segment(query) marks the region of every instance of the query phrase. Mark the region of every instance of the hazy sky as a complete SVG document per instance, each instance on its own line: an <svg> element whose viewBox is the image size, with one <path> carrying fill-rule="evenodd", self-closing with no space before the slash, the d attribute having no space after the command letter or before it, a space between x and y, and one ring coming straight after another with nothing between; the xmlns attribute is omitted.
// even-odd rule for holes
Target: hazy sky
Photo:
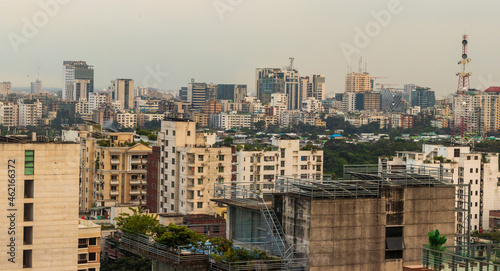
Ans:
<svg viewBox="0 0 500 271"><path fill-rule="evenodd" d="M343 92L345 75L349 64L357 71L360 55L367 64L368 72L374 76L391 77L377 82L398 84L411 83L432 88L441 96L457 90L457 78L455 74L460 68L457 63L461 55L461 35L466 32L469 36L469 50L471 78L471 87L483 88L493 84L500 85L499 53L500 37L500 0L471 1L451 0L375 0L348 0L344 1L322 0L146 0L48 0L26 1L0 0L2 11L0 18L0 81L11 81L14 87L27 87L36 77L38 65L44 87L61 87L62 75L62 61L67 60L84 60L95 67L95 88L106 88L111 80L118 78L133 78L136 85L156 86L165 90L177 90L194 78L199 82L230 83L247 84L252 93L255 88L255 67L283 67L289 64L289 57L295 57L295 66L302 75L321 73L326 76L327 93ZM351 50L350 64L342 48ZM48 7L43 7L42 3L48 3Z"/></svg>

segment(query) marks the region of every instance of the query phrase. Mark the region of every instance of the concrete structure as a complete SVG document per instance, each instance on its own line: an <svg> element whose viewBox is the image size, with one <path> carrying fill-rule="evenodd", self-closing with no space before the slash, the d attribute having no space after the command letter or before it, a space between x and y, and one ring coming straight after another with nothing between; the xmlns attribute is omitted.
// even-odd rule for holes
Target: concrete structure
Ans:
<svg viewBox="0 0 500 271"><path fill-rule="evenodd" d="M244 127L248 128L252 127L253 122L252 121L252 116L249 114L244 114L226 113L222 112L211 116L211 123L213 128L233 129L234 128L244 128Z"/></svg>
<svg viewBox="0 0 500 271"><path fill-rule="evenodd" d="M124 113L120 113L116 114L116 120L120 126L120 127L127 128L133 128L138 126L137 123L137 114L128 112Z"/></svg>
<svg viewBox="0 0 500 271"><path fill-rule="evenodd" d="M130 79L117 79L112 81L108 89L111 95L112 100L120 103L120 110L134 109L134 80Z"/></svg>
<svg viewBox="0 0 500 271"><path fill-rule="evenodd" d="M244 100L247 95L247 85L229 84L218 84L217 87L217 100L231 100L235 102L239 102Z"/></svg>
<svg viewBox="0 0 500 271"><path fill-rule="evenodd" d="M88 104L89 110L90 112L101 107L103 104L111 102L110 95L109 95L106 93L89 93L89 97L88 101L89 105Z"/></svg>
<svg viewBox="0 0 500 271"><path fill-rule="evenodd" d="M87 99L91 89L91 83L92 83L90 79L74 79L71 83L67 83L66 86L66 100L74 101L78 101L82 98L83 98Z"/></svg>
<svg viewBox="0 0 500 271"><path fill-rule="evenodd" d="M31 82L30 94L31 93L41 93L42 91L42 81L37 78L34 82Z"/></svg>
<svg viewBox="0 0 500 271"><path fill-rule="evenodd" d="M419 175L420 183L400 177L409 174L414 177L418 174L409 172L391 175L391 170L386 170L384 180L377 174L352 173L359 179L352 179L348 182L331 180L322 178L318 180L281 177L271 184L271 191L244 183L238 184L216 185L217 197L214 201L228 205L227 238L238 245L249 249L258 248L282 257L284 261L293 264L299 259L306 260L305 270L394 270L398 271L403 270L403 265L420 264L422 257L422 244L428 243L428 232L432 229L439 229L442 234L448 237L447 245L452 243L455 230L455 188L447 184L437 176ZM435 208L436 212L429 212L429 208Z"/></svg>
<svg viewBox="0 0 500 271"><path fill-rule="evenodd" d="M83 80L87 80L88 85L85 85L87 94L94 91L94 71L93 66L89 65L84 61L63 61L63 75L62 82L63 80L62 91L62 99L66 100L79 100L75 96L70 99L68 92L70 87L74 86L75 80L81 79Z"/></svg>
<svg viewBox="0 0 500 271"><path fill-rule="evenodd" d="M152 146L152 152L148 154L147 161L147 172L146 176L147 184L146 209L151 213L159 213L158 208L159 204L160 186L159 188L160 178L160 163L161 147L157 146Z"/></svg>
<svg viewBox="0 0 500 271"><path fill-rule="evenodd" d="M78 237L79 233L78 210L78 159L74 158L79 156L78 144L70 143L52 143L32 142L15 137L1 138L0 149L0 163L1 167L0 186L1 195L0 200L0 227L5 230L0 236L1 251L0 258L0 270L23 270L27 268L34 270L78 270Z"/></svg>

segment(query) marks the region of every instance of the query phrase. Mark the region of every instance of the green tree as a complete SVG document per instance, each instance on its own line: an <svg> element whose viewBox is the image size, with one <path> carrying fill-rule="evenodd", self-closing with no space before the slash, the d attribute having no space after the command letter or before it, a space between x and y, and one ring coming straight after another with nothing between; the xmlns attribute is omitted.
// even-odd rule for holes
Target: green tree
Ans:
<svg viewBox="0 0 500 271"><path fill-rule="evenodd" d="M446 236L441 236L438 229L434 230L436 231L432 230L428 232L429 242L429 248L432 250L434 270L436 271L441 270L441 265L443 261L442 255L443 254L439 252L443 252L447 249L443 246L445 244L447 240Z"/></svg>
<svg viewBox="0 0 500 271"><path fill-rule="evenodd" d="M159 243L163 244L170 247L173 247L189 245L194 245L199 242L203 242L207 240L205 236L194 231L190 229L185 226L178 226L172 223L171 223L166 227L160 227L157 229L156 236L155 240Z"/></svg>
<svg viewBox="0 0 500 271"><path fill-rule="evenodd" d="M224 145L230 146L229 145L233 144L234 140L232 137L229 136L225 138L224 141Z"/></svg>
<svg viewBox="0 0 500 271"><path fill-rule="evenodd" d="M129 256L122 257L112 261L101 261L100 271L147 271L151 270L151 260L144 258L132 254Z"/></svg>
<svg viewBox="0 0 500 271"><path fill-rule="evenodd" d="M157 232L160 225L158 219L158 215L151 215L144 213L141 207L138 207L137 209L129 207L129 209L133 212L132 215L127 213L121 213L118 217L114 218L119 229L125 232L133 233L137 233L151 236L153 233Z"/></svg>
<svg viewBox="0 0 500 271"><path fill-rule="evenodd" d="M253 125L255 129L255 130L259 131L263 131L264 128L266 124L267 123L263 120L255 122L254 121Z"/></svg>

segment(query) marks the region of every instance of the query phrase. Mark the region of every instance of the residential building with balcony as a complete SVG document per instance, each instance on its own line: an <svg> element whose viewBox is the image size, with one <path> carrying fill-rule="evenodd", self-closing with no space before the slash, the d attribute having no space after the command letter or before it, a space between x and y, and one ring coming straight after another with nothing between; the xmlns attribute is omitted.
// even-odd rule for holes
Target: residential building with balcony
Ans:
<svg viewBox="0 0 500 271"><path fill-rule="evenodd" d="M99 271L100 269L101 236L101 225L96 224L91 221L79 219L78 232L78 270L85 271Z"/></svg>
<svg viewBox="0 0 500 271"><path fill-rule="evenodd" d="M215 134L196 133L196 122L184 119L168 119L161 122L161 130L158 136L158 143L161 148L159 195L159 212L168 213L195 214L214 214L217 204L210 201L213 195L213 186L215 182L231 181L231 148L227 147L217 148L211 147L215 142Z"/></svg>

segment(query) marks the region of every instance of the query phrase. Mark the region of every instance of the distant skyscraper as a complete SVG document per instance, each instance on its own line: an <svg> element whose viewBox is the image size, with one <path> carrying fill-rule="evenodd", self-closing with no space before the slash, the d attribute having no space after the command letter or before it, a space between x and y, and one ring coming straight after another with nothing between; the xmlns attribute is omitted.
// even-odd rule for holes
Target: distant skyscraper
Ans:
<svg viewBox="0 0 500 271"><path fill-rule="evenodd" d="M62 97L64 100L78 100L74 95L71 99L69 99L68 90L72 86L74 86L75 80L80 79L84 80L88 80L86 87L88 88L84 92L88 94L89 93L94 91L94 73L93 66L87 65L85 61L63 61L63 76Z"/></svg>
<svg viewBox="0 0 500 271"><path fill-rule="evenodd" d="M182 102L186 102L186 104L188 100L187 95L188 97L187 91L188 93L188 88L186 87L181 87L181 89L179 91L179 97Z"/></svg>
<svg viewBox="0 0 500 271"><path fill-rule="evenodd" d="M350 73L346 75L345 80L345 92L368 92L372 91L372 82L370 74L366 72L362 73Z"/></svg>
<svg viewBox="0 0 500 271"><path fill-rule="evenodd" d="M238 102L244 100L244 99L247 95L247 85L227 84L218 84L217 87L217 99L222 100L231 100L235 102Z"/></svg>
<svg viewBox="0 0 500 271"><path fill-rule="evenodd" d="M0 82L0 95L7 96L7 95L12 93L12 87L11 82Z"/></svg>
<svg viewBox="0 0 500 271"><path fill-rule="evenodd" d="M206 83L195 83L193 82L188 84L187 95L187 102L191 104L192 108L196 110L200 110L204 108L207 96L207 92L208 84Z"/></svg>
<svg viewBox="0 0 500 271"><path fill-rule="evenodd" d="M321 74L315 74L317 75L312 75L312 79L308 84L307 97L313 97L317 99L318 100L324 100L325 98L325 76Z"/></svg>
<svg viewBox="0 0 500 271"><path fill-rule="evenodd" d="M42 81L37 78L36 81L32 82L31 83L31 93L40 93L42 90Z"/></svg>
<svg viewBox="0 0 500 271"><path fill-rule="evenodd" d="M403 97L406 102L411 103L411 98L412 90L413 92L416 88L416 85L414 84L405 84L404 87L404 95Z"/></svg>
<svg viewBox="0 0 500 271"><path fill-rule="evenodd" d="M415 91L412 91L411 98L411 106L419 106L422 108L434 107L435 103L435 95L434 91L430 90L430 88L417 87Z"/></svg>
<svg viewBox="0 0 500 271"><path fill-rule="evenodd" d="M271 101L271 94L276 93L285 93L285 86L283 73L281 69L277 68L256 68L256 91L257 97L261 102L263 104L269 104Z"/></svg>
<svg viewBox="0 0 500 271"><path fill-rule="evenodd" d="M397 91L393 89L382 89L380 93L381 95L381 108L383 111L392 112L404 112L403 99L403 94L401 91Z"/></svg>
<svg viewBox="0 0 500 271"><path fill-rule="evenodd" d="M111 93L113 101L119 101L121 110L134 109L134 81L131 79L118 79L111 81L108 91Z"/></svg>

